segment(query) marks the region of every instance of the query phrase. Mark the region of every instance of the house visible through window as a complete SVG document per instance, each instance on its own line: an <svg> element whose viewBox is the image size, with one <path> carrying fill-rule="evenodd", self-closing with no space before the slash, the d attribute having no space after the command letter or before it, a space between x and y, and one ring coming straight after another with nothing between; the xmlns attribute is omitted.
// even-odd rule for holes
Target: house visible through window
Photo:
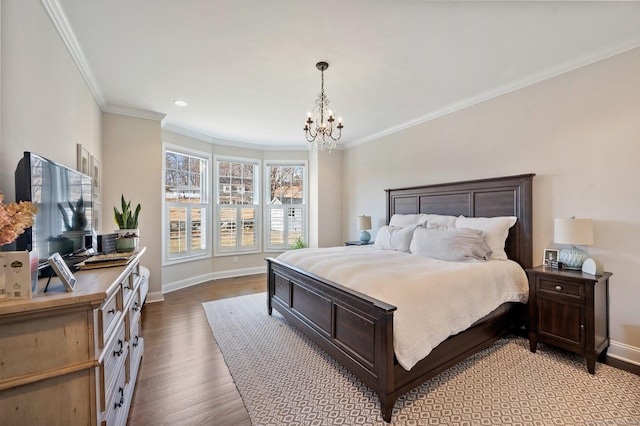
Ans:
<svg viewBox="0 0 640 426"><path fill-rule="evenodd" d="M306 165L302 163L298 164L289 164L267 163L266 167L267 185L267 190L265 234L265 250L276 250L289 249L299 238L306 242L307 220L307 215L305 187Z"/></svg>
<svg viewBox="0 0 640 426"><path fill-rule="evenodd" d="M209 164L210 160L207 154L200 155L190 152L184 152L166 148L165 152L164 183L165 192L164 205L164 217L165 229L164 234L165 260L187 259L210 254L209 241L209 222L210 210L208 204L210 198L209 184Z"/></svg>
<svg viewBox="0 0 640 426"><path fill-rule="evenodd" d="M222 254L254 252L259 251L259 160L220 157L216 157L217 196L215 222L216 230L216 254Z"/></svg>

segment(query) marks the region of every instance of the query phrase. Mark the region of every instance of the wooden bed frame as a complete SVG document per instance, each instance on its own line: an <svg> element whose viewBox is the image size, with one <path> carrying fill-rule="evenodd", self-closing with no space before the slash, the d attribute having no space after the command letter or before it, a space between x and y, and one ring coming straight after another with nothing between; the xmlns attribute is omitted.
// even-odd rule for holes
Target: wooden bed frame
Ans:
<svg viewBox="0 0 640 426"><path fill-rule="evenodd" d="M505 304L461 333L448 338L408 372L395 361L393 345L393 315L396 307L347 288L272 258L268 258L268 313L274 308L337 361L374 390L379 396L383 420L390 422L395 401L403 394L473 354L489 346L500 338L522 326L526 320L526 305L515 303ZM510 230L505 249L509 258L516 261L524 268L532 267L532 186L533 174L387 190L387 224L393 214L428 213L474 217L515 216L519 219Z"/></svg>

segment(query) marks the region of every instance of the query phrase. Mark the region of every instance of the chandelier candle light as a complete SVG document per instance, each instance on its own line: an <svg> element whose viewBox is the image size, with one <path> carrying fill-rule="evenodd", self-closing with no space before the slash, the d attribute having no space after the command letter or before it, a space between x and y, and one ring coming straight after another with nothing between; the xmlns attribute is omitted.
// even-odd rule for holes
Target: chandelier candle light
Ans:
<svg viewBox="0 0 640 426"><path fill-rule="evenodd" d="M593 226L591 219L577 219L573 217L569 219L560 219L556 218L554 221L554 243L571 245L572 247L561 250L559 254L559 260L565 269L581 269L582 265L587 258L586 252L574 246L577 245L590 245L594 244Z"/></svg>
<svg viewBox="0 0 640 426"><path fill-rule="evenodd" d="M368 244L370 240L371 236L367 230L371 229L371 217L363 215L358 217L358 229L361 230L360 238L361 244Z"/></svg>
<svg viewBox="0 0 640 426"><path fill-rule="evenodd" d="M336 147L336 141L341 138L341 131L343 127L341 118L338 118L337 126L333 127L336 120L335 115L329 106L330 100L325 96L324 89L324 72L330 65L326 62L318 62L315 67L321 71L321 92L316 100L314 109L308 113L304 128L306 140L311 143L310 147L321 151L326 149L330 151Z"/></svg>

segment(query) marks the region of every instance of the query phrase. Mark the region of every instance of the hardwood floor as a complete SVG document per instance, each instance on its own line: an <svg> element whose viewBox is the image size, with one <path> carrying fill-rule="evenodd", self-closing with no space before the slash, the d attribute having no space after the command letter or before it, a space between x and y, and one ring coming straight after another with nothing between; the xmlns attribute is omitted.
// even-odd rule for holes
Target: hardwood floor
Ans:
<svg viewBox="0 0 640 426"><path fill-rule="evenodd" d="M166 294L164 302L146 304L143 310L142 324L145 348L129 417L128 425L185 425L204 424L229 425L251 425L250 419L218 347L213 337L201 304L208 301L266 291L266 274L217 280Z"/></svg>

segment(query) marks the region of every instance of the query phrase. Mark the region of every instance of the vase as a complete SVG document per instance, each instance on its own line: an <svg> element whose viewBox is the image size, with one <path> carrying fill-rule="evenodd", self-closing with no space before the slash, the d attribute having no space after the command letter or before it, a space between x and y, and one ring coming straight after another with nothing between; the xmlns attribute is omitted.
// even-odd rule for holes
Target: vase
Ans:
<svg viewBox="0 0 640 426"><path fill-rule="evenodd" d="M115 241L115 245L117 253L126 253L136 251L138 247L139 237L139 229L119 229L114 231L118 235Z"/></svg>

